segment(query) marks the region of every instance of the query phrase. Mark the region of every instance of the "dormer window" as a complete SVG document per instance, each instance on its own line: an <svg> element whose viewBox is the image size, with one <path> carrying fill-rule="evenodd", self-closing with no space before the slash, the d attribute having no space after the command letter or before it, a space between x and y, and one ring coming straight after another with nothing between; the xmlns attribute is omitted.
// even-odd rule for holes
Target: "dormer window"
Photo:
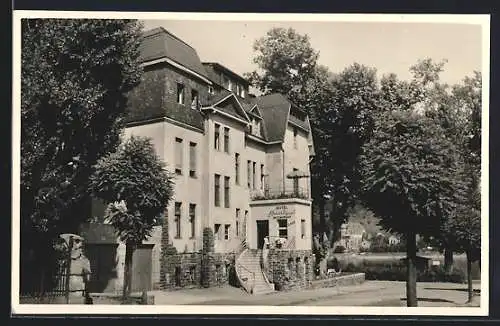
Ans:
<svg viewBox="0 0 500 326"><path fill-rule="evenodd" d="M242 85L238 84L236 86L236 94L242 98L245 98L245 89Z"/></svg>
<svg viewBox="0 0 500 326"><path fill-rule="evenodd" d="M260 136L260 121L254 118L253 117L251 126L250 131L252 135Z"/></svg>
<svg viewBox="0 0 500 326"><path fill-rule="evenodd" d="M208 86L208 93L212 95L215 93L213 86Z"/></svg>
<svg viewBox="0 0 500 326"><path fill-rule="evenodd" d="M226 89L230 91L232 91L232 83L230 79L228 77L224 76L223 77L223 84Z"/></svg>

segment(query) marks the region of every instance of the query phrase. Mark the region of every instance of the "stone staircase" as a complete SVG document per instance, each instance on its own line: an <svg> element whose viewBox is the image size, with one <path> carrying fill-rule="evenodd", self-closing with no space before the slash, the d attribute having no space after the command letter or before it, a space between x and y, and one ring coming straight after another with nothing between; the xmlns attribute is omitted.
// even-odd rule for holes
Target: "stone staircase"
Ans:
<svg viewBox="0 0 500 326"><path fill-rule="evenodd" d="M236 264L236 271L241 284L248 293L255 294L267 294L275 291L273 284L266 279L262 270L261 263L262 250L257 250L245 249L238 258Z"/></svg>

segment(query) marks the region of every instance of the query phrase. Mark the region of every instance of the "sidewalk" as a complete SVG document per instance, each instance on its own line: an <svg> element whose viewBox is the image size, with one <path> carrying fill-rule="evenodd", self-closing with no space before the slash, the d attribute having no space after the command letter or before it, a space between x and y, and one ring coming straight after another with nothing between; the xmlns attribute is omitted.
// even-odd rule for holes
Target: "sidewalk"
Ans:
<svg viewBox="0 0 500 326"><path fill-rule="evenodd" d="M203 289L180 290L171 292L153 291L156 305L251 305L274 306L308 306L312 305L317 306L405 306L406 291L404 282L377 281L367 281L362 284L356 285L297 291L281 292L259 295L251 295L238 288L226 287ZM419 306L446 306L450 307L463 306L467 297L464 284L441 283L417 283L417 294L419 298ZM474 301L476 306L480 297L476 297ZM476 289L480 285L475 285Z"/></svg>
<svg viewBox="0 0 500 326"><path fill-rule="evenodd" d="M169 292L157 291L152 292L155 296L155 305L196 305L200 304L221 305L294 305L312 300L325 299L348 293L361 292L371 292L384 289L384 285L368 282L358 285L346 286L297 291L279 292L275 292L270 294L256 295L251 295L246 293L240 289L228 287L203 289L182 290Z"/></svg>

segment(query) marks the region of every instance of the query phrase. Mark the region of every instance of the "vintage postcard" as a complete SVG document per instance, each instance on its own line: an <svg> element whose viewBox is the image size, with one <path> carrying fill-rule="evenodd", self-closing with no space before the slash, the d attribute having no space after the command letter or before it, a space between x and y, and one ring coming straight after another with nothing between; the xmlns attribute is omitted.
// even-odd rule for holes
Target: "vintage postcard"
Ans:
<svg viewBox="0 0 500 326"><path fill-rule="evenodd" d="M13 117L12 314L206 314L401 315L480 316L488 315L488 150L490 19L488 15L301 14L250 14L15 11L13 22Z"/></svg>

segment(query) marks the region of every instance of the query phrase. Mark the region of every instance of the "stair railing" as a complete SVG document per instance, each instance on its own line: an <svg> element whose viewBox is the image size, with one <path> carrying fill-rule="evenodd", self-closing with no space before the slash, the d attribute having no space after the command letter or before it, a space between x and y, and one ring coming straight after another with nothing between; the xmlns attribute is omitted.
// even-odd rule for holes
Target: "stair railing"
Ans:
<svg viewBox="0 0 500 326"><path fill-rule="evenodd" d="M248 250L248 246L246 240L247 239L243 239L238 245L235 250L235 267L237 279L240 284L247 292L252 293L254 289L255 285L255 273L250 270L243 265L240 260L244 253ZM241 273L242 275L242 270L246 271L251 277L251 282L249 286L248 280L242 278Z"/></svg>
<svg viewBox="0 0 500 326"><path fill-rule="evenodd" d="M241 285L245 288L246 291L252 294L253 294L255 286L255 273L247 268L242 264L238 262L237 264L236 262L236 269L237 275ZM250 286L244 286L248 284L247 280L243 280L241 277L241 270L245 270L247 273L251 275L251 281Z"/></svg>
<svg viewBox="0 0 500 326"><path fill-rule="evenodd" d="M263 276L264 280L268 286L273 288L274 291L274 285L270 281L267 274L268 274L268 262L269 244L270 246L269 240L265 241L262 249L262 253L260 258L260 262L261 272Z"/></svg>

